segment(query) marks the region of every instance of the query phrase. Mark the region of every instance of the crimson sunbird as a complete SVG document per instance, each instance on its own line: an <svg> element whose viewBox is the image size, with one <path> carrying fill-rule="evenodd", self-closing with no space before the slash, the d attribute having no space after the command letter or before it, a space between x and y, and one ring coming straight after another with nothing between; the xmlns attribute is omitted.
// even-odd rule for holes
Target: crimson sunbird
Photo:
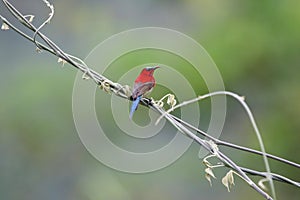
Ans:
<svg viewBox="0 0 300 200"><path fill-rule="evenodd" d="M136 79L134 83L132 96L133 102L130 111L130 119L132 118L133 114L137 108L140 101L142 97L150 92L152 92L151 91L155 85L155 80L153 74L155 70L155 69L159 68L159 66L156 66L152 67L148 67L144 68Z"/></svg>

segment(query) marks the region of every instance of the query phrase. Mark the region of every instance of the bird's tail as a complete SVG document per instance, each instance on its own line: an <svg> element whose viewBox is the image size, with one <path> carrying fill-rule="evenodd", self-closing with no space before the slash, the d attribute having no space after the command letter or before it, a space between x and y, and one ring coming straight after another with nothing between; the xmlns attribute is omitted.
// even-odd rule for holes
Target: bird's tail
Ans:
<svg viewBox="0 0 300 200"><path fill-rule="evenodd" d="M142 97L141 95L137 97L133 102L131 106L130 113L130 119L132 119L133 114L137 108Z"/></svg>

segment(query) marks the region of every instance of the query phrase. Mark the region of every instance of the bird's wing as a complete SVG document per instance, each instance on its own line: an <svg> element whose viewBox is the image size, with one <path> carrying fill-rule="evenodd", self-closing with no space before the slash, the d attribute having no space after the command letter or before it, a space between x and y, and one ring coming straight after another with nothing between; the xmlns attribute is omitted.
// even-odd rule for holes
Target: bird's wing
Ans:
<svg viewBox="0 0 300 200"><path fill-rule="evenodd" d="M140 82L136 83L135 82L133 89L133 93L132 95L133 99L134 99L141 95L144 95L152 89L155 84L152 82L147 82L143 83Z"/></svg>

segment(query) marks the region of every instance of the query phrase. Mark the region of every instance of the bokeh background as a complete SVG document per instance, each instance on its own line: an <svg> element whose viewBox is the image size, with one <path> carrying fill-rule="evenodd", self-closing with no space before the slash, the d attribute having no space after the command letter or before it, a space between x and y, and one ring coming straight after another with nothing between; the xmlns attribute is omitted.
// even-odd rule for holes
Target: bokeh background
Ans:
<svg viewBox="0 0 300 200"><path fill-rule="evenodd" d="M217 178L210 187L204 176L204 167L197 157L199 147L195 144L176 162L167 168L147 174L127 174L110 169L92 157L81 143L76 131L72 114L72 91L76 70L68 65L62 68L55 57L46 53L37 54L33 45L12 31L0 31L0 169L0 199L20 199L24 200L41 199L87 199L91 200L108 199L150 199L251 199L263 199L239 178L229 194L221 182L222 176L226 173L226 169L219 169L215 171ZM128 29L149 26L156 26L174 29L187 34L203 45L217 65L223 77L226 89L244 95L255 116L268 152L295 161L299 163L300 119L300 74L300 2L296 0L282 1L277 0L255 1L244 1L230 0L226 1L160 0L130 1L62 0L53 2L55 6L55 17L43 31L67 52L83 58L100 42L112 35ZM235 101L228 99L227 119L221 139L243 145L258 148L258 143L245 113ZM19 1L13 0L14 5L25 13L35 13L37 24L48 15L48 11L42 1L34 0ZM262 160L258 157L228 149L221 148L242 165L263 170ZM281 183L275 183L278 199L299 199L300 193L299 188ZM275 162L271 162L271 168L276 172L299 181L300 177L299 169ZM135 57L141 62L151 60L152 53L144 51L142 56L133 56L122 63L126 67L136 62ZM10 17L1 1L0 13L9 19ZM200 87L195 89L199 95L207 91ZM204 107L203 118L208 120L211 113L205 113ZM114 70L109 73L113 80ZM109 125L113 122L103 121ZM134 80L128 80L129 85Z"/></svg>

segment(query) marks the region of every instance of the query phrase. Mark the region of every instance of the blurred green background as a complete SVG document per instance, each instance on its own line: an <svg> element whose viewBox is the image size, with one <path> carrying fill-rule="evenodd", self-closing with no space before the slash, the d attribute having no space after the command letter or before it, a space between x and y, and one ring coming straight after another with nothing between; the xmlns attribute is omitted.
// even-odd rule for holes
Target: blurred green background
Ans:
<svg viewBox="0 0 300 200"><path fill-rule="evenodd" d="M72 113L72 91L76 70L67 65L61 69L56 58L46 53L37 54L33 45L12 31L0 31L0 93L0 199L20 199L24 200L41 199L87 199L91 200L108 199L173 199L246 199L262 199L258 194L238 178L230 194L221 183L221 178L226 172L225 168L216 170L217 180L213 180L213 187L210 187L204 176L204 168L197 156L199 148L195 143L177 162L166 168L149 174L127 174L110 169L93 158L81 143L74 125ZM43 31L67 52L79 57L84 58L93 47L113 34L132 28L151 26L157 26L178 30L190 36L203 45L217 65L223 77L226 89L244 95L256 118L268 152L300 163L299 149L300 133L300 92L299 88L300 60L300 1L295 0L283 1L276 0L256 1L244 1L230 0L226 1L162 0L97 1L93 0L80 1L63 0L54 2L56 14L53 20ZM227 119L221 139L252 147L258 148L258 143L244 111L235 101L228 99ZM14 0L14 5L25 13L35 13L37 22L47 16L48 10L41 1L33 0L20 1ZM224 148L224 151L243 166L254 167L263 170L261 158ZM299 199L300 193L299 188L281 183L275 183L278 199ZM276 172L299 181L300 177L299 170L276 162L271 162L271 168ZM0 5L0 13L9 18L3 4ZM124 65L129 66L134 60L128 60ZM204 117L211 114L203 112ZM200 89L199 94L206 92ZM147 60L147 52L143 53Z"/></svg>

